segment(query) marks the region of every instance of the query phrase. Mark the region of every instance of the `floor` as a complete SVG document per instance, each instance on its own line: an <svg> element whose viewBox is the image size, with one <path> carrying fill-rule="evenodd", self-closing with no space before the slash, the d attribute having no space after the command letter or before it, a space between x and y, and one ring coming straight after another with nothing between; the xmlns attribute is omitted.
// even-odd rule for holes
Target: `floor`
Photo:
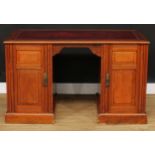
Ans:
<svg viewBox="0 0 155 155"><path fill-rule="evenodd" d="M6 95L1 93L0 98L0 130L5 131L53 131L51 130L58 131L96 131L94 130L101 131L132 131L136 130L140 131L149 130L155 130L155 95L148 95L147 98L147 108L148 120L148 124L140 125L116 124L118 125L97 124L97 120L96 99L96 97L92 96L87 96L81 97L77 96L71 97L61 97L57 98L56 103L56 123L54 124L49 124L45 125L39 124L6 124L4 121L4 117L6 110Z"/></svg>

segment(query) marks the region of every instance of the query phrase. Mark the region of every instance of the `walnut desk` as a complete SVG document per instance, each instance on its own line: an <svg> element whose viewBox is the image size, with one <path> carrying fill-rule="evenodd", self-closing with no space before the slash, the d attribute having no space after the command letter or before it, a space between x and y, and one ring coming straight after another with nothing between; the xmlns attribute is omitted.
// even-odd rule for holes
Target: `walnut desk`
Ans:
<svg viewBox="0 0 155 155"><path fill-rule="evenodd" d="M100 82L101 88L98 102L98 118L99 122L110 123L147 123L147 116L145 111L146 97L147 70L148 56L148 49L149 41L140 33L134 30L33 30L19 30L13 33L8 39L4 41L6 58L7 90L7 112L5 116L5 121L8 123L50 123L54 122L54 111L53 82L53 65L52 61L53 56L61 52L62 48L89 48L91 52L101 58Z"/></svg>

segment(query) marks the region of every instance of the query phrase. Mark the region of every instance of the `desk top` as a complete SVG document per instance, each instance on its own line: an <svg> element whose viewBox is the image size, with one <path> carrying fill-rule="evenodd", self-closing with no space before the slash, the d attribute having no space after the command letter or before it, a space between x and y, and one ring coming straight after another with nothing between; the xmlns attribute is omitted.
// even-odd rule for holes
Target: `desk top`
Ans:
<svg viewBox="0 0 155 155"><path fill-rule="evenodd" d="M5 39L4 43L57 43L55 44L60 43L143 43L148 44L149 42L141 33L135 30L110 30L97 29L88 30L90 29L83 30L85 29L79 30L73 30L75 29L69 30L65 30L59 29L61 30L38 29L28 29L26 30L18 30L12 33L10 37L6 40Z"/></svg>

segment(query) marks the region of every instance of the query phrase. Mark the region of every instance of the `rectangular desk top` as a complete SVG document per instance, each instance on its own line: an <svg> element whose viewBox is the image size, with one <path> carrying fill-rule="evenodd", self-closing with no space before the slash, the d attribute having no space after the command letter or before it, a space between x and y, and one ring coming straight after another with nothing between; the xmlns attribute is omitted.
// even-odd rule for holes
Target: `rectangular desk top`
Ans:
<svg viewBox="0 0 155 155"><path fill-rule="evenodd" d="M4 43L57 43L55 44L62 43L131 43L148 44L149 42L141 33L135 30L110 30L97 29L88 30L90 29L83 30L85 29L79 30L81 29L76 30L72 29L73 30L65 30L59 29L61 30L37 29L28 29L24 30L18 30L12 33L10 37L6 40L5 39Z"/></svg>

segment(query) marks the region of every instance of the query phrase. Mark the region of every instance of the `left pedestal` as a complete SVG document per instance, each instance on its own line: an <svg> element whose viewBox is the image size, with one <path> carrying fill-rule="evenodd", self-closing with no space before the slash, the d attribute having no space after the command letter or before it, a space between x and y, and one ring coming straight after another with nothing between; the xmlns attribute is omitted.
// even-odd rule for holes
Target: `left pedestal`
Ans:
<svg viewBox="0 0 155 155"><path fill-rule="evenodd" d="M52 94L48 79L48 56L47 45L31 44L6 44L5 47L6 60L7 82L7 112L5 118L6 123L37 123L42 124L53 123L54 119L54 114L52 107L52 95L48 94Z"/></svg>

